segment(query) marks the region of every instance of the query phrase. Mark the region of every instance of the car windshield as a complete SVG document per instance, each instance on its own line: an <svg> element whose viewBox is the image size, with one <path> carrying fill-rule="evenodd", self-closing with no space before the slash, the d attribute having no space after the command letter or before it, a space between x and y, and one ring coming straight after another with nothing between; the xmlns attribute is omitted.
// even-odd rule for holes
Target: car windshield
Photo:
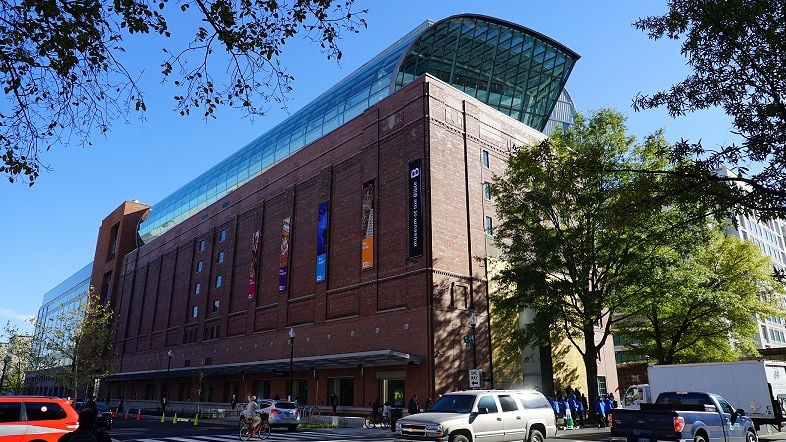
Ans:
<svg viewBox="0 0 786 442"><path fill-rule="evenodd" d="M436 403L430 408L429 412L436 412L459 413L463 414L471 412L476 397L475 395L471 395L449 394L451 395L446 395L436 401Z"/></svg>
<svg viewBox="0 0 786 442"><path fill-rule="evenodd" d="M282 409L295 409L297 408L293 402L286 402L280 401L282 402L277 402L274 404L275 408Z"/></svg>
<svg viewBox="0 0 786 442"><path fill-rule="evenodd" d="M97 402L96 404L99 411L111 411L110 407L106 404L102 402Z"/></svg>

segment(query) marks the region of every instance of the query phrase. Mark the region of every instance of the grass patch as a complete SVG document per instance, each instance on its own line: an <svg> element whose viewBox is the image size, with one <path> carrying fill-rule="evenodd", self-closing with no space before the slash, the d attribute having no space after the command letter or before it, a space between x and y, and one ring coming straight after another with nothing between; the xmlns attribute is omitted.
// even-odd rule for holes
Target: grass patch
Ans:
<svg viewBox="0 0 786 442"><path fill-rule="evenodd" d="M302 421L299 425L299 428L313 429L324 428L340 428L336 425L324 423L302 423Z"/></svg>

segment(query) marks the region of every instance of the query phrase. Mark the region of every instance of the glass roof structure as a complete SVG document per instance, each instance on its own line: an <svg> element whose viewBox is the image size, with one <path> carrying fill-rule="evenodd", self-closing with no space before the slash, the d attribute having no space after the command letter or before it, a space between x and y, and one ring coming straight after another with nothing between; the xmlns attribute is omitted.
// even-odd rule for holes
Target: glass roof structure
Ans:
<svg viewBox="0 0 786 442"><path fill-rule="evenodd" d="M139 237L146 243L228 194L282 160L358 116L367 109L427 73L451 85L490 106L542 132L579 55L557 42L527 28L505 21L481 15L461 14L437 22L427 21L415 29L297 112L229 157L153 206L147 219L139 224Z"/></svg>

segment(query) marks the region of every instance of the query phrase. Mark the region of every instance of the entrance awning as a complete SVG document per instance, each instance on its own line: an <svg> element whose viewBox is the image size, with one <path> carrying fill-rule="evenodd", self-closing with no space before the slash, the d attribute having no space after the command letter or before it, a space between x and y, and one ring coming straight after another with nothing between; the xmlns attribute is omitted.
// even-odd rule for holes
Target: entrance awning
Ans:
<svg viewBox="0 0 786 442"><path fill-rule="evenodd" d="M292 358L292 371L332 369L340 369L365 367L393 366L422 363L422 357L393 350L381 350L302 357ZM264 360L230 364L209 365L174 368L169 370L169 377L189 377L200 374L205 375L238 375L257 373L271 373L275 371L289 371L290 358L283 359ZM115 381L156 378L161 376L167 371L159 369L143 371L115 373L102 379L105 381Z"/></svg>

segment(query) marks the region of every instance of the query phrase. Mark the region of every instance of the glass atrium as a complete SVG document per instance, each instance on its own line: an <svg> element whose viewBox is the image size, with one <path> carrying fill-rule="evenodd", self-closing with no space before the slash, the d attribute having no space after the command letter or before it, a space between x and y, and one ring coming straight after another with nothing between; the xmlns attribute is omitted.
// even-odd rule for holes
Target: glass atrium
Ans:
<svg viewBox="0 0 786 442"><path fill-rule="evenodd" d="M150 215L139 227L140 239L146 243L243 185L275 164L358 116L364 111L426 73L442 80L473 97L539 131L544 130L572 69L579 56L556 41L522 26L486 16L466 14L447 18L438 22L425 22L300 110L269 131L153 206Z"/></svg>

